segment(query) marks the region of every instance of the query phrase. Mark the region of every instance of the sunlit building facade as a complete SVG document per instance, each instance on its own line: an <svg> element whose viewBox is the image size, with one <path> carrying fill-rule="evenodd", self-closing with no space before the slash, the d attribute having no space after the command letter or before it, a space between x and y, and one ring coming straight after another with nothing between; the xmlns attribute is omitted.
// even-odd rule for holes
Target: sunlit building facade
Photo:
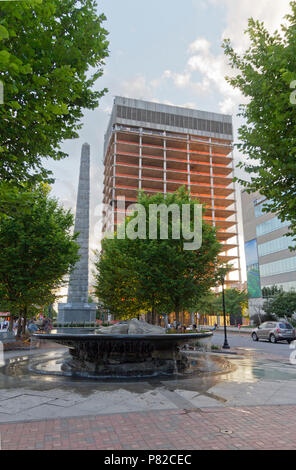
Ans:
<svg viewBox="0 0 296 470"><path fill-rule="evenodd" d="M239 241L238 243L236 195L233 179L233 129L231 116L159 104L151 102L120 97L116 97L105 138L104 157L104 190L103 201L106 206L102 230L106 232L121 222L124 216L124 210L118 206L118 198L125 196L126 207L137 201L137 191L142 190L151 195L160 192L166 194L175 192L180 186L185 185L193 198L197 198L206 208L204 220L218 229L218 239L223 245L220 258L232 264L234 269L227 279L227 284L235 286L240 280Z"/></svg>

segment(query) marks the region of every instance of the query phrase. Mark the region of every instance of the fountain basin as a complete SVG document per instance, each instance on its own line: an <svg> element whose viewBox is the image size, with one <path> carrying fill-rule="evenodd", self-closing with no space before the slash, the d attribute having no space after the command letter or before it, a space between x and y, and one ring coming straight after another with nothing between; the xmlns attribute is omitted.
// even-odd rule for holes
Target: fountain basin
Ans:
<svg viewBox="0 0 296 470"><path fill-rule="evenodd" d="M68 347L70 351L71 358L64 363L62 367L64 371L74 371L85 374L89 373L100 376L154 376L160 374L172 374L183 371L188 367L188 357L180 350L184 345L197 343L201 340L210 340L213 333L173 334L141 334L137 335L127 334L83 334L76 332L72 334L68 333L53 332L49 334L33 334L35 338L52 341Z"/></svg>

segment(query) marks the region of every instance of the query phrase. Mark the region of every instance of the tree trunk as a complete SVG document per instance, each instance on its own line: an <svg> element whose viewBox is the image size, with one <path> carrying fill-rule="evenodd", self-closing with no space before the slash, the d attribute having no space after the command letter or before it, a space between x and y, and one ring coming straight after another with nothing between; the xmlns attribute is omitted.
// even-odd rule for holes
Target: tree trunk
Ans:
<svg viewBox="0 0 296 470"><path fill-rule="evenodd" d="M17 335L16 333L17 338L20 338L21 337L22 327L22 317L23 316L19 315L18 320L17 331Z"/></svg>
<svg viewBox="0 0 296 470"><path fill-rule="evenodd" d="M164 320L165 328L168 329L168 316L166 313L164 316Z"/></svg>
<svg viewBox="0 0 296 470"><path fill-rule="evenodd" d="M27 306L24 307L23 315L22 332L22 336L25 336L26 332L27 316Z"/></svg>
<svg viewBox="0 0 296 470"><path fill-rule="evenodd" d="M155 303L154 298L153 296L152 305L152 309L151 313L152 317L152 324L154 325L158 324L156 323L157 321L157 317L155 307Z"/></svg>
<svg viewBox="0 0 296 470"><path fill-rule="evenodd" d="M177 326L179 322L179 312L180 314L179 310L179 306L176 306L175 308L176 322Z"/></svg>
<svg viewBox="0 0 296 470"><path fill-rule="evenodd" d="M12 315L10 316L9 325L9 331L11 332L13 331L13 327L14 319Z"/></svg>

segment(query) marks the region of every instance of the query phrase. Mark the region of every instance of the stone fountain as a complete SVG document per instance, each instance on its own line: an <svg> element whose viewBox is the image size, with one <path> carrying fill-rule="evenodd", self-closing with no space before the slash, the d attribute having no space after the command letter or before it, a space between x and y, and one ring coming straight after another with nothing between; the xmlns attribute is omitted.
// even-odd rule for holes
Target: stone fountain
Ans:
<svg viewBox="0 0 296 470"><path fill-rule="evenodd" d="M151 325L145 322L133 319L128 322L122 322L109 327L96 329L91 333L76 332L64 333L57 330L53 331L49 334L35 334L34 338L50 340L68 347L70 352L70 358L66 359L62 367L65 372L71 371L81 376L92 376L139 377L172 374L186 370L189 361L186 354L180 350L187 344L196 344L199 340L207 338L209 341L213 333L171 334L166 334L166 330L160 327Z"/></svg>

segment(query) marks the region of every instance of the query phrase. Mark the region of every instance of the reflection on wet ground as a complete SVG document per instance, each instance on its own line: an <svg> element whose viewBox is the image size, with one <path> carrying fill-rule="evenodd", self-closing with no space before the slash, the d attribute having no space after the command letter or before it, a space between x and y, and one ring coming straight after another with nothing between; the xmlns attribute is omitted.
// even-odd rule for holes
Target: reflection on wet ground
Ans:
<svg viewBox="0 0 296 470"><path fill-rule="evenodd" d="M257 358L251 353L243 356L212 354L214 353L189 353L191 367L186 373L172 376L162 376L142 378L101 378L97 380L72 376L65 376L60 367L68 354L62 349L45 352L37 358L35 354L31 356L25 355L9 359L6 364L0 371L0 389L14 388L18 386L27 387L31 389L40 390L59 387L66 388L74 388L82 392L87 390L91 393L98 390L113 390L119 387L129 389L140 393L146 390L145 384L149 384L149 388L158 387L160 383L168 388L179 388L204 392L218 383L253 383L263 379L268 381L287 380L296 380L296 366L288 363L277 362L267 359Z"/></svg>
<svg viewBox="0 0 296 470"><path fill-rule="evenodd" d="M99 390L102 391L121 389L131 390L138 393L144 393L149 389L165 385L167 389L181 388L191 390L195 390L200 392L205 391L221 380L221 374L230 373L236 368L229 360L222 357L205 353L198 353L190 354L190 367L185 373L168 376L163 375L154 377L128 378L83 378L62 372L61 367L68 353L61 350L48 352L37 357L24 355L19 357L8 359L5 366L0 371L0 389L10 389L21 385L22 388L27 388L37 390L47 390L53 388L74 389L79 393L92 393Z"/></svg>
<svg viewBox="0 0 296 470"><path fill-rule="evenodd" d="M0 422L9 422L60 417L86 416L96 414L120 413L124 412L177 409L188 410L205 408L233 406L237 407L272 404L296 404L296 365L272 360L263 356L256 357L252 351L244 351L245 355L231 355L189 352L191 367L186 374L130 379L119 378L93 380L61 375L61 365L67 352L62 348L45 352L38 350L20 356L10 354L6 364L0 371Z"/></svg>
<svg viewBox="0 0 296 470"><path fill-rule="evenodd" d="M245 356L225 356L218 354L191 354L191 368L187 373L178 375L141 378L113 378L94 380L61 375L61 365L67 353L62 349L55 351L50 351L37 357L26 355L9 359L6 364L0 371L0 390L18 388L43 391L57 388L67 390L87 396L98 391L113 391L119 389L135 392L141 394L161 386L171 391L181 389L204 394L211 388L218 384L232 384L255 383L261 380L268 381L296 381L296 366L288 363L286 364L260 358L256 359L252 353Z"/></svg>
<svg viewBox="0 0 296 470"><path fill-rule="evenodd" d="M231 363L236 366L235 370L225 374L221 379L222 382L239 383L254 383L261 379L273 381L282 380L296 380L296 367L289 364L275 363L270 360L259 360L250 356L242 358L232 359Z"/></svg>

